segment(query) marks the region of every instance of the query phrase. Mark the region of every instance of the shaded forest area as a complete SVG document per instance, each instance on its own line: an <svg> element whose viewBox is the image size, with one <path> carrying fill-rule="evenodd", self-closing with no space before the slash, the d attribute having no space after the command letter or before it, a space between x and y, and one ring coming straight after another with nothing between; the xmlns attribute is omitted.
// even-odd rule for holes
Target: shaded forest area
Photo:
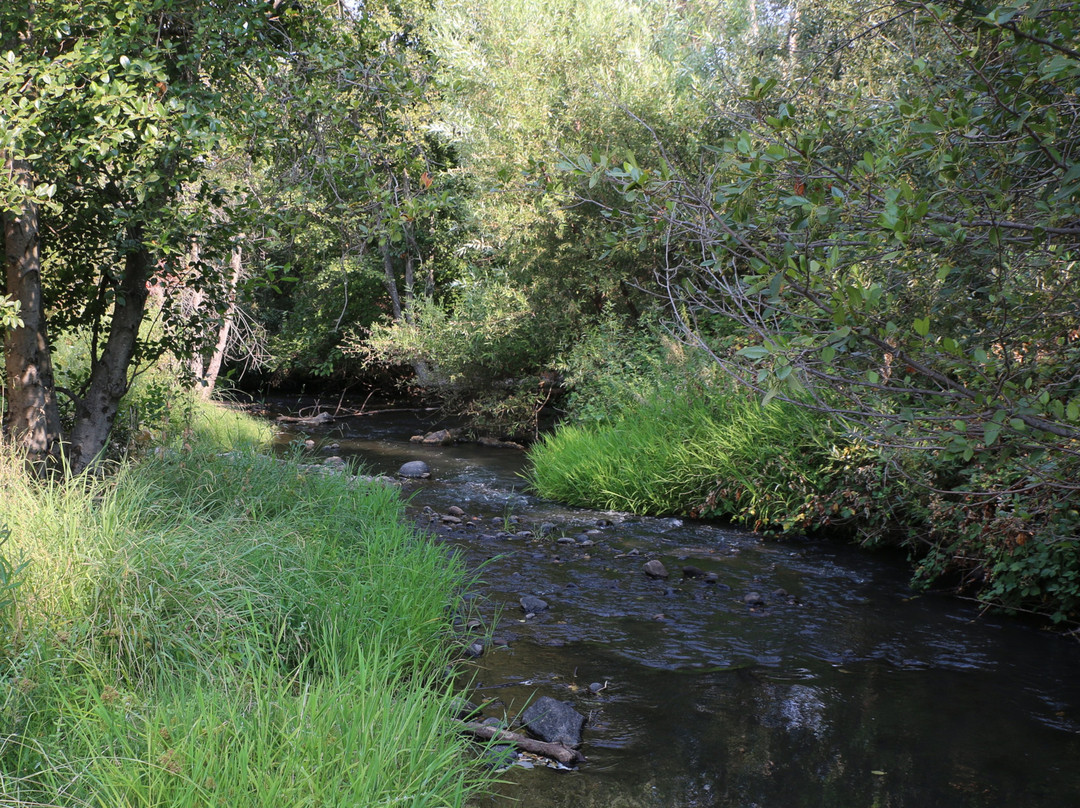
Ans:
<svg viewBox="0 0 1080 808"><path fill-rule="evenodd" d="M77 470L159 429L175 410L174 381L210 393L224 376L256 385L318 384L339 389L403 383L473 418L476 430L537 439L541 413L557 411L563 425L534 448L533 484L542 493L577 504L737 518L761 530L842 532L861 542L907 545L922 583L952 587L985 603L1076 622L1079 605L1080 321L1076 291L1080 242L1080 51L1074 2L1009 3L723 0L719 3L599 0L414 2L363 5L282 1L241 4L41 0L0 9L0 194L4 224L5 434L40 472L65 460Z"/></svg>

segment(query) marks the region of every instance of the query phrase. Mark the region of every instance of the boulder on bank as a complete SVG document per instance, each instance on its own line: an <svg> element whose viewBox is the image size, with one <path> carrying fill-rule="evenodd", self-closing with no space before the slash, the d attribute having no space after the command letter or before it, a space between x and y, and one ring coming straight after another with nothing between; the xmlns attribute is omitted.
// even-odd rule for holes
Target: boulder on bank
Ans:
<svg viewBox="0 0 1080 808"><path fill-rule="evenodd" d="M522 722L533 735L548 743L561 743L573 749L582 744L582 734L585 718L568 704L546 696L540 698L524 710L520 716Z"/></svg>

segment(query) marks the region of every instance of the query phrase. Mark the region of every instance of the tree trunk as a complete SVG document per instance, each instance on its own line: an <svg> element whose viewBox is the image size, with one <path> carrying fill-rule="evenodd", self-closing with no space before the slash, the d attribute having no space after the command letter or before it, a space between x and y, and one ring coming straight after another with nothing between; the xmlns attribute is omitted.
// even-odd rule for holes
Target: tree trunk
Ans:
<svg viewBox="0 0 1080 808"><path fill-rule="evenodd" d="M391 299L393 317L396 322L402 318L401 300L398 292L389 236L380 246L384 267L384 285Z"/></svg>
<svg viewBox="0 0 1080 808"><path fill-rule="evenodd" d="M415 280L412 252L406 253L406 299L404 308L397 286L397 282L389 237L381 246L384 267L384 283L391 300L394 321L410 323L414 322L412 309ZM436 386L437 380L429 364L420 358L411 363L420 387L430 388Z"/></svg>
<svg viewBox="0 0 1080 808"><path fill-rule="evenodd" d="M801 11L797 0L792 0L790 12L790 19L787 37L787 47L786 80L791 81L796 73L798 57L798 41Z"/></svg>
<svg viewBox="0 0 1080 808"><path fill-rule="evenodd" d="M79 473L98 458L107 443L120 401L128 389L128 370L136 348L140 325L145 311L148 294L147 285L153 266L151 256L142 242L141 228L136 227L127 233L133 244L125 260L125 272L117 294L108 336L100 358L93 358L88 389L84 398L77 403L75 424L71 435L69 455L72 473Z"/></svg>
<svg viewBox="0 0 1080 808"><path fill-rule="evenodd" d="M189 289L181 289L179 293L182 304L181 310L185 317L195 318L202 309L205 296L204 290L198 289L193 292ZM204 379L205 369L205 362L202 353L202 345L194 352L188 362L189 368L192 378L198 382ZM195 271L200 258L200 248L198 242L192 242L187 262L187 268L189 272Z"/></svg>
<svg viewBox="0 0 1080 808"><path fill-rule="evenodd" d="M405 258L404 292L405 296L403 307L403 314L407 322L412 323L415 292L414 291L414 257L410 249Z"/></svg>
<svg viewBox="0 0 1080 808"><path fill-rule="evenodd" d="M241 248L237 246L232 252L231 261L232 275L230 281L228 303L221 326L218 331L218 338L212 355L206 368L203 384L198 389L199 395L205 399L209 399L213 393L228 344L235 316L237 291L242 273L242 255Z"/></svg>
<svg viewBox="0 0 1080 808"><path fill-rule="evenodd" d="M20 306L21 327L11 329L4 335L7 388L7 429L10 440L25 452L30 466L39 472L53 458L60 438L59 418L42 295L38 207L29 197L18 212L4 211L2 215L7 292ZM3 168L28 197L32 192L33 180L28 163L3 154Z"/></svg>

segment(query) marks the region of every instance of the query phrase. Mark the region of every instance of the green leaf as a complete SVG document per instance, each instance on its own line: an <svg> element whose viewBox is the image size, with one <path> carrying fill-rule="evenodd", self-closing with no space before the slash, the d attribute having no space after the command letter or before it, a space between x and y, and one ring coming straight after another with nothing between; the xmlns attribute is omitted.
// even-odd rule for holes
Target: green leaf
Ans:
<svg viewBox="0 0 1080 808"><path fill-rule="evenodd" d="M1009 22L1020 13L1020 8L1008 6L999 6L993 10L983 19L995 25L1002 26Z"/></svg>
<svg viewBox="0 0 1080 808"><path fill-rule="evenodd" d="M779 272L772 279L769 286L770 300L776 300L779 296L784 278L784 272Z"/></svg>
<svg viewBox="0 0 1080 808"><path fill-rule="evenodd" d="M737 355L743 356L752 359L757 360L771 355L771 353L765 346L748 346L737 351Z"/></svg>
<svg viewBox="0 0 1080 808"><path fill-rule="evenodd" d="M929 333L930 323L929 317L924 318L915 318L913 325L916 334L922 337L926 337Z"/></svg>
<svg viewBox="0 0 1080 808"><path fill-rule="evenodd" d="M984 443L988 448L994 444L998 437L1002 428L1002 425L991 421L984 423Z"/></svg>

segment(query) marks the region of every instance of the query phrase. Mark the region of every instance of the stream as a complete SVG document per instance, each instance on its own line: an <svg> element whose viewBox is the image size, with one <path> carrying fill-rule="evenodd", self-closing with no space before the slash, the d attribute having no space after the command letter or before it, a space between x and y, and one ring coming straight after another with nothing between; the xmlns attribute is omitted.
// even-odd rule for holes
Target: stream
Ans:
<svg viewBox="0 0 1080 808"><path fill-rule="evenodd" d="M1080 806L1080 643L1013 619L985 615L957 600L913 592L904 559L816 539L774 540L722 524L574 509L528 496L522 476L527 460L522 452L464 444L448 447L413 445L408 438L442 427L420 414L402 412L345 419L321 426L293 425L279 440L312 439L311 454L362 463L367 473L392 474L406 461L424 460L433 476L404 485L411 516L481 574L470 604L493 633L492 642L471 662L475 679L465 695L491 717L511 719L530 701L544 695L569 703L587 719L582 750L589 760L572 771L511 765L494 793L475 801L476 808L592 808L714 806L745 808L999 806L1019 807ZM528 618L518 602L525 594L540 597L551 607ZM642 567L655 558L671 573L667 579L649 577ZM454 505L464 511L457 522L443 518Z"/></svg>

